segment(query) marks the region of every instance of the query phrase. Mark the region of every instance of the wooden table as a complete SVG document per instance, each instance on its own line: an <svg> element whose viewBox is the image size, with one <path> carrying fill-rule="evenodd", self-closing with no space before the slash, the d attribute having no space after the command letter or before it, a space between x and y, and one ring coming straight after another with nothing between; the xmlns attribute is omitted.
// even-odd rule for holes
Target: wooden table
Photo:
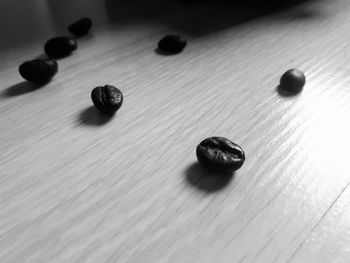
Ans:
<svg viewBox="0 0 350 263"><path fill-rule="evenodd" d="M0 5L1 36L0 51L0 124L0 263L113 263L118 262L169 263L307 262L350 263L350 4L349 0L327 0L303 3L299 5L273 9L264 6L236 3L156 1L78 0L3 0ZM89 16L96 22L92 33L78 40L78 49L72 56L59 60L59 72L48 85L37 89L22 79L18 73L18 67L22 62L42 55L45 41L57 35L67 35L66 26L82 16ZM246 163L233 177L225 178L210 174L196 163L195 148L202 139L215 135L227 137L242 146L246 153ZM113 118L104 117L94 109L90 96L92 88L109 83L120 88L126 97L123 106ZM296 96L287 96L276 89L281 75L289 68L299 68L306 73L307 83L302 93ZM173 56L164 56L155 52L158 40L168 33L177 33L186 37L189 43L183 53Z"/></svg>

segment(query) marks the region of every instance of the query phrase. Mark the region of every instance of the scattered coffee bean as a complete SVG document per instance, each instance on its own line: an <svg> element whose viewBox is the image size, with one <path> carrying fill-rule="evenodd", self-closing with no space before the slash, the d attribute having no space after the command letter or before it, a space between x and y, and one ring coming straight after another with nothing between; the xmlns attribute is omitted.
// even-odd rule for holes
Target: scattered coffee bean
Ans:
<svg viewBox="0 0 350 263"><path fill-rule="evenodd" d="M204 140L197 146L196 153L198 161L205 167L210 170L220 172L232 172L239 169L243 164L245 160L245 156L244 152L240 146L227 139L223 137L211 137Z"/></svg>
<svg viewBox="0 0 350 263"><path fill-rule="evenodd" d="M181 36L175 35L168 35L161 39L158 44L158 49L161 51L172 54L180 53L185 47L187 43L187 41L183 38Z"/></svg>
<svg viewBox="0 0 350 263"><path fill-rule="evenodd" d="M121 91L117 88L111 85L107 85L103 86L100 86L93 89L91 95L92 100L97 109L99 109L102 113L109 114L113 114L122 106L123 100L123 95Z"/></svg>
<svg viewBox="0 0 350 263"><path fill-rule="evenodd" d="M291 93L296 93L300 92L303 88L305 84L306 81L305 76L303 72L297 69L291 69L289 70L283 74L280 80L280 87L284 90Z"/></svg>
<svg viewBox="0 0 350 263"><path fill-rule="evenodd" d="M53 77L58 71L58 65L56 61L52 59L34 59L36 60L27 61L23 63L19 66L19 72L22 77L28 81L29 81L36 84L44 84L50 81Z"/></svg>
<svg viewBox="0 0 350 263"><path fill-rule="evenodd" d="M87 34L90 30L92 26L92 20L89 18L84 17L86 18L81 18L81 19L69 25L68 30L74 35L79 37Z"/></svg>
<svg viewBox="0 0 350 263"><path fill-rule="evenodd" d="M77 49L77 42L73 39L68 37L64 37L62 36L60 37L56 37L51 39L47 41L44 48L47 55L54 58L60 58L65 57L71 54L72 52L73 51Z"/></svg>

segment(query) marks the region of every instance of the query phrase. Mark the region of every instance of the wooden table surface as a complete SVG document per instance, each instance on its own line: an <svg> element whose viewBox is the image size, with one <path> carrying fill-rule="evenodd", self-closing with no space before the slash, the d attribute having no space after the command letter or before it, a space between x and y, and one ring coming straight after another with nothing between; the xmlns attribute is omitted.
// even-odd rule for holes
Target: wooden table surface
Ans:
<svg viewBox="0 0 350 263"><path fill-rule="evenodd" d="M235 2L137 1L99 0L5 0L0 2L0 124L0 263L110 263L119 262L172 263L305 262L346 263L350 261L350 0L322 0L275 8ZM42 55L45 41L57 35L67 35L66 25L83 16L91 17L95 23L92 33L78 40L78 49L72 56L59 60L59 72L48 85L37 89L22 79L18 73L18 67L22 62ZM241 145L246 154L246 161L243 167L228 179L211 174L197 164L195 150L200 141L209 136L224 136ZM113 118L106 118L96 111L89 96L94 86L114 84L124 92L124 105ZM302 93L296 96L286 96L276 89L281 74L290 68L299 68L305 72L308 81ZM179 33L188 39L188 45L182 54L166 57L154 51L159 39L168 33Z"/></svg>

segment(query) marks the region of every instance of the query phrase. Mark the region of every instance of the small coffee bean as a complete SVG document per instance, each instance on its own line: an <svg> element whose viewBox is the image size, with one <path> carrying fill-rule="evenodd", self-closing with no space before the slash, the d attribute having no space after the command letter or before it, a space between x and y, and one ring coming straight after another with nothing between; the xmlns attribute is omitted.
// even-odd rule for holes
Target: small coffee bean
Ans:
<svg viewBox="0 0 350 263"><path fill-rule="evenodd" d="M122 106L123 100L123 95L121 91L117 88L111 85L107 85L103 86L100 86L93 89L91 95L92 100L97 109L106 114L113 114Z"/></svg>
<svg viewBox="0 0 350 263"><path fill-rule="evenodd" d="M56 58L60 58L65 57L71 54L72 52L73 51L77 49L77 42L73 39L68 37L64 37L63 36L59 37L56 37L51 39L46 42L44 49L46 54L51 57Z"/></svg>
<svg viewBox="0 0 350 263"><path fill-rule="evenodd" d="M239 169L243 164L245 160L245 156L244 152L240 146L234 143L226 138L222 137L211 137L204 140L197 146L196 153L198 161L205 167L210 170L220 172L232 172Z"/></svg>
<svg viewBox="0 0 350 263"><path fill-rule="evenodd" d="M49 82L58 71L58 65L56 61L52 59L34 59L36 60L27 61L23 63L19 66L19 72L22 77L28 81L29 81L36 84L43 84Z"/></svg>
<svg viewBox="0 0 350 263"><path fill-rule="evenodd" d="M303 88L305 84L306 81L305 76L303 72L297 69L291 69L289 70L283 74L280 80L280 87L284 90L291 93L296 93L300 92Z"/></svg>
<svg viewBox="0 0 350 263"><path fill-rule="evenodd" d="M187 43L187 41L183 38L181 36L175 35L168 35L161 39L158 44L158 49L161 51L172 54L180 53L185 47Z"/></svg>
<svg viewBox="0 0 350 263"><path fill-rule="evenodd" d="M93 24L91 19L89 18L84 17L68 26L68 30L74 35L79 37L87 34L90 30Z"/></svg>

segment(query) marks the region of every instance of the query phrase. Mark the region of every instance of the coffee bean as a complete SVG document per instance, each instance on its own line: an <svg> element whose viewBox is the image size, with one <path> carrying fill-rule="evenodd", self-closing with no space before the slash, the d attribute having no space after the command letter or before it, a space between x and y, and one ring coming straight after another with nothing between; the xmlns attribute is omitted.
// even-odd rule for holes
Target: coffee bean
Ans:
<svg viewBox="0 0 350 263"><path fill-rule="evenodd" d="M103 86L100 86L93 89L91 95L92 100L97 109L99 109L102 113L109 114L113 114L122 106L123 100L123 95L121 91L117 88L111 85L107 85Z"/></svg>
<svg viewBox="0 0 350 263"><path fill-rule="evenodd" d="M81 19L69 25L68 30L74 35L79 37L87 34L90 30L93 24L91 19L84 17L86 18L81 18Z"/></svg>
<svg viewBox="0 0 350 263"><path fill-rule="evenodd" d="M187 41L183 38L181 36L175 35L168 35L161 39L158 44L158 48L160 51L172 54L180 53L185 47L187 43Z"/></svg>
<svg viewBox="0 0 350 263"><path fill-rule="evenodd" d="M28 81L38 84L43 84L49 82L58 71L58 65L56 61L52 59L34 59L36 60L27 61L23 63L19 66L19 72L22 77Z"/></svg>
<svg viewBox="0 0 350 263"><path fill-rule="evenodd" d="M47 41L44 48L47 55L54 58L60 58L65 57L71 54L72 52L73 51L77 49L77 42L73 39L68 37L64 37L62 36L60 37L56 37L51 39Z"/></svg>
<svg viewBox="0 0 350 263"><path fill-rule="evenodd" d="M234 143L226 138L222 137L211 137L204 140L197 146L196 153L198 161L205 167L210 170L220 172L232 172L239 169L243 164L245 160L245 156L244 152L240 146Z"/></svg>
<svg viewBox="0 0 350 263"><path fill-rule="evenodd" d="M288 92L292 93L296 93L300 92L303 88L305 84L306 81L305 76L303 72L297 69L291 69L289 70L283 74L280 80L280 88Z"/></svg>

